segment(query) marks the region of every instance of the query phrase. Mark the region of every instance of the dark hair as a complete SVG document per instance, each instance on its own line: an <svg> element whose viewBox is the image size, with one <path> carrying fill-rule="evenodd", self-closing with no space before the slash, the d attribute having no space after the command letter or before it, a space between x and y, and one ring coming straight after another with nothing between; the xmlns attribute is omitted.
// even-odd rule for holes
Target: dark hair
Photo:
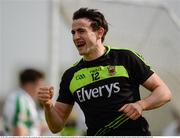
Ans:
<svg viewBox="0 0 180 138"><path fill-rule="evenodd" d="M74 20L82 18L86 18L92 21L91 26L93 30L94 31L98 30L100 27L104 28L105 31L102 38L102 43L104 40L105 36L108 31L108 24L103 14L96 9L80 8L80 9L75 12L74 11L73 17L72 19Z"/></svg>
<svg viewBox="0 0 180 138"><path fill-rule="evenodd" d="M27 69L23 70L20 74L19 78L20 82L20 85L23 85L27 83L32 82L32 83L37 81L37 80L45 78L44 77L44 73L40 71L33 69Z"/></svg>

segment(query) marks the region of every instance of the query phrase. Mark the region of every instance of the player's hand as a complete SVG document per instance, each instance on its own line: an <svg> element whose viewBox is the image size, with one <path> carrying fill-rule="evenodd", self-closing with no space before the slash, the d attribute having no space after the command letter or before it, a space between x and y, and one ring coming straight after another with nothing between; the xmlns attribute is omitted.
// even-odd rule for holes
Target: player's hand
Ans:
<svg viewBox="0 0 180 138"><path fill-rule="evenodd" d="M42 103L44 107L51 107L52 105L52 98L54 94L54 89L51 85L50 87L47 86L43 87L40 87L37 92L37 96L38 100Z"/></svg>
<svg viewBox="0 0 180 138"><path fill-rule="evenodd" d="M132 103L126 104L118 110L121 112L122 112L128 117L133 120L135 120L139 118L142 114L143 110L142 106L137 102L136 103Z"/></svg>

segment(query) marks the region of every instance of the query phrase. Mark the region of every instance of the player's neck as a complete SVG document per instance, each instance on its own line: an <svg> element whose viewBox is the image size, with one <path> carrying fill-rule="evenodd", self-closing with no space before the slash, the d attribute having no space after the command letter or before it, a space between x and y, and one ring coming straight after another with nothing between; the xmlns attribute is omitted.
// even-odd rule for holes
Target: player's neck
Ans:
<svg viewBox="0 0 180 138"><path fill-rule="evenodd" d="M98 46L97 47L97 48L93 50L92 51L92 52L87 55L83 55L85 56L83 57L85 61L91 61L96 59L102 56L106 51L106 47L102 44Z"/></svg>

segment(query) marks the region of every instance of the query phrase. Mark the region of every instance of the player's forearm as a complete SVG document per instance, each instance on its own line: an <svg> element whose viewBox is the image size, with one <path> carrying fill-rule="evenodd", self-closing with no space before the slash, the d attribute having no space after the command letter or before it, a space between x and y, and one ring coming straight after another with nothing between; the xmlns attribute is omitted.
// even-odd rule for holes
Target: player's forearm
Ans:
<svg viewBox="0 0 180 138"><path fill-rule="evenodd" d="M141 106L143 109L144 110L149 110L157 108L163 105L171 100L171 93L167 86L166 85L162 85L160 86L159 86L153 90L151 94L147 97L137 102L141 105Z"/></svg>
<svg viewBox="0 0 180 138"><path fill-rule="evenodd" d="M62 118L61 120L61 118L58 114L56 110L53 105L50 107L44 107L45 111L45 117L50 130L54 133L60 132L62 129L64 125L64 122Z"/></svg>

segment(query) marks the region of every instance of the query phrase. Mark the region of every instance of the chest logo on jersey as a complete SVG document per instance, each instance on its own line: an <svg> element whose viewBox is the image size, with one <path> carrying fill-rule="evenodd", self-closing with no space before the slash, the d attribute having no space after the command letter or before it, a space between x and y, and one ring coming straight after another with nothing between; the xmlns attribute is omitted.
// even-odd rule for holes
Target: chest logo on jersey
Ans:
<svg viewBox="0 0 180 138"><path fill-rule="evenodd" d="M109 76L114 76L116 74L116 70L115 66L110 66L110 65L107 67L108 69Z"/></svg>
<svg viewBox="0 0 180 138"><path fill-rule="evenodd" d="M77 96L79 101L81 102L85 102L85 101L100 97L104 96L108 96L106 97L109 98L115 93L121 92L120 91L120 87L119 82L115 82L115 83L108 84L100 86L96 88L86 89L84 87L77 91Z"/></svg>

